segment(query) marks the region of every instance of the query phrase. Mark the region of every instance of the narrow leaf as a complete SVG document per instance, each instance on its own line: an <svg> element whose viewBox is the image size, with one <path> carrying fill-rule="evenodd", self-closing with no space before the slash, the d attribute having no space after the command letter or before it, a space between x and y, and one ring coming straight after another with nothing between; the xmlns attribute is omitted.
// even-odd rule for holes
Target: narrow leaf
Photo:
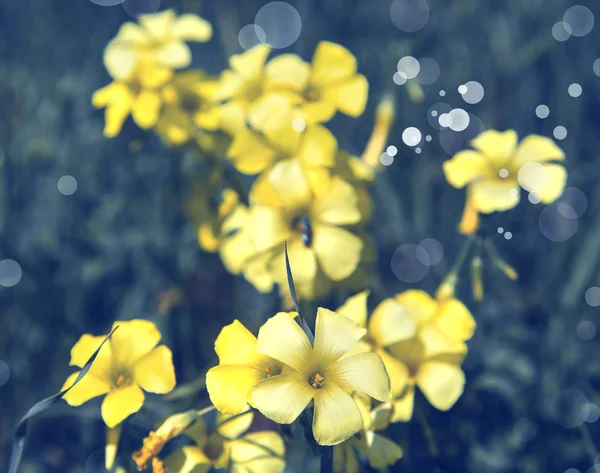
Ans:
<svg viewBox="0 0 600 473"><path fill-rule="evenodd" d="M289 260L287 248L287 242L284 242L285 259L286 265L286 269L288 284L295 309L298 314L298 316L294 318L301 327L306 334L310 341L311 345L314 345L314 336L311 330L303 316L302 316L300 311L298 302L292 273Z"/></svg>

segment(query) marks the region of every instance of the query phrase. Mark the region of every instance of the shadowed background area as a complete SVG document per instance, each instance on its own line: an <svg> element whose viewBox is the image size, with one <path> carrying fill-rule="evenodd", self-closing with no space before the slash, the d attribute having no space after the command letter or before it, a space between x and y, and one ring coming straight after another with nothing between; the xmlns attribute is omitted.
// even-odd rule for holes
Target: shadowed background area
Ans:
<svg viewBox="0 0 600 473"><path fill-rule="evenodd" d="M575 3L585 4L600 22L600 10L594 1L543 0L493 2L428 0L428 22L412 10L419 0L396 0L409 6L402 17L390 18L391 0L290 0L301 16L302 30L297 42L278 52L294 52L308 61L319 40L335 41L350 49L370 83L368 110L358 119L337 116L329 125L344 150L360 155L370 135L377 102L387 90L395 95L396 119L387 143L398 147L392 163L381 170L371 191L376 205L371 228L379 258L371 289L379 300L411 287L433 292L455 260L465 239L457 231L465 195L446 184L441 164L483 129L516 129L520 138L533 133L553 137L565 153L569 189L563 199L578 213L565 218L558 207L533 205L524 194L516 209L484 218L482 228L503 258L519 272L519 281L512 282L484 261L485 299L477 304L471 296L467 265L461 273L457 294L471 310L478 324L464 367L468 379L464 395L449 412L425 410L440 456L432 458L421 424L411 421L409 454L390 470L424 472L563 472L569 468L591 473L600 470L600 343L595 327L600 326L600 200L599 119L600 100L599 25L584 35L591 19L584 15L573 20L571 35L555 25ZM218 256L204 253L198 247L195 230L183 213L188 172L184 157L128 121L119 136L109 140L103 137L104 113L91 107L91 94L110 81L102 63L103 47L140 7L195 13L212 22L215 33L210 43L191 45L195 66L215 75L227 67L227 57L241 51L238 34L267 2L260 0L125 1L123 5L104 7L87 0L12 0L0 4L0 382L0 465L6 466L14 425L33 403L58 391L73 369L69 368L70 349L83 333L106 334L115 320L146 318L155 322L174 354L178 384L197 382L216 361L212 344L221 327L237 317L253 331L278 310L278 294L261 295L249 283L226 272ZM62 402L30 424L22 472L91 472L102 471L105 436L97 399L75 409ZM147 433L166 414L209 403L204 390L185 399L166 402L154 398L125 426L120 451L125 459ZM392 257L402 245L418 243L427 238L441 243L440 263L429 267L410 254L399 260ZM401 82L397 62L406 56L434 59L422 73L422 95ZM442 128L431 112L445 113L457 107L468 111L469 123L463 131ZM175 290L184 292L184 302L164 312L164 299ZM476 101L477 85L460 94L457 87L474 80L483 87L484 97ZM412 143L411 126L419 130L419 153ZM301 462L289 461L288 471L305 471ZM333 310L344 299L321 302ZM394 274L418 274L410 280Z"/></svg>

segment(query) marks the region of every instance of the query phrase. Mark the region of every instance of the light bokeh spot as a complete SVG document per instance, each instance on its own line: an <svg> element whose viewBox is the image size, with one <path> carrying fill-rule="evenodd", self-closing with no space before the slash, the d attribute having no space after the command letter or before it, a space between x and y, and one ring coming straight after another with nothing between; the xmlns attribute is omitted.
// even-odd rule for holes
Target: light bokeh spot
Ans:
<svg viewBox="0 0 600 473"><path fill-rule="evenodd" d="M582 37L590 33L594 25L595 20L592 12L588 7L581 5L575 5L567 9L563 17L563 23L569 25L570 29L570 34L577 37Z"/></svg>
<svg viewBox="0 0 600 473"><path fill-rule="evenodd" d="M408 283L414 283L420 281L428 275L431 264L427 251L422 247L418 245L410 243L411 244L405 244L396 249L392 256L391 263L391 268L395 276L401 281Z"/></svg>
<svg viewBox="0 0 600 473"><path fill-rule="evenodd" d="M398 61L397 66L397 71L402 74L408 79L413 79L419 74L420 70L420 64L418 60L412 56L405 56Z"/></svg>
<svg viewBox="0 0 600 473"><path fill-rule="evenodd" d="M594 338L596 331L596 327L594 323L587 320L585 320L580 322L577 326L576 331L577 335L581 340L588 341Z"/></svg>
<svg viewBox="0 0 600 473"><path fill-rule="evenodd" d="M422 136L420 130L415 127L408 127L403 131L402 135L402 139L404 143L408 146L416 146L420 143Z"/></svg>
<svg viewBox="0 0 600 473"><path fill-rule="evenodd" d="M460 87L465 87L464 92L458 91L461 93L463 100L467 103L472 104L476 104L480 102L483 98L485 94L484 88L479 82L475 81L469 81L464 84Z"/></svg>
<svg viewBox="0 0 600 473"><path fill-rule="evenodd" d="M552 35L555 40L563 42L567 40L571 37L571 26L563 21L559 21L553 25L552 30Z"/></svg>
<svg viewBox="0 0 600 473"><path fill-rule="evenodd" d="M122 4L124 11L132 17L137 18L141 15L150 14L156 13L160 8L161 3L160 0L125 0Z"/></svg>
<svg viewBox="0 0 600 473"><path fill-rule="evenodd" d="M18 262L14 260L10 259L5 259L0 261L0 286L7 287L12 287L19 283L22 277L22 270Z"/></svg>
<svg viewBox="0 0 600 473"><path fill-rule="evenodd" d="M564 242L571 238L576 232L578 228L578 218L568 218L563 215L565 211L561 213L558 209L559 204L555 202L545 207L540 213L538 224L541 232L545 237L554 242ZM563 204L562 205L567 206L567 204Z"/></svg>
<svg viewBox="0 0 600 473"><path fill-rule="evenodd" d="M60 177L57 183L57 187L60 193L66 196L71 195L77 190L78 185L76 179L72 176L67 175Z"/></svg>
<svg viewBox="0 0 600 473"><path fill-rule="evenodd" d="M562 140L566 138L567 136L567 129L563 126L556 126L553 131L553 136L558 140Z"/></svg>
<svg viewBox="0 0 600 473"><path fill-rule="evenodd" d="M418 31L426 25L429 19L430 11L429 6L426 0L394 0L390 8L390 14L391 20L395 27L404 32L411 33Z"/></svg>
<svg viewBox="0 0 600 473"><path fill-rule="evenodd" d="M437 240L433 238L427 238L419 242L418 246L423 249L424 249L428 257L424 258L422 252L417 252L417 257L421 263L425 264L429 264L431 266L436 265L442 261L444 254L444 249L442 244Z"/></svg>
<svg viewBox="0 0 600 473"><path fill-rule="evenodd" d="M244 50L248 50L259 44L265 43L266 39L266 34L264 30L259 26L254 24L248 24L241 28L238 37L238 42Z"/></svg>
<svg viewBox="0 0 600 473"><path fill-rule="evenodd" d="M394 161L394 157L385 152L380 155L380 161L382 165L387 166L391 165Z"/></svg>
<svg viewBox="0 0 600 473"><path fill-rule="evenodd" d="M256 27L256 36L260 39L259 27L264 32L265 38L262 42L275 49L280 49L288 47L295 43L302 31L302 20L298 11L291 5L285 2L279 1L274 1L263 6L257 13L255 17L254 24Z"/></svg>
<svg viewBox="0 0 600 473"><path fill-rule="evenodd" d="M550 111L549 107L543 104L539 104L536 108L535 112L537 117L541 119L544 119L548 117L550 113Z"/></svg>
<svg viewBox="0 0 600 473"><path fill-rule="evenodd" d="M423 58L419 59L420 69L418 74L416 78L417 82L422 85L430 85L436 82L440 75L440 67L436 60L432 58L428 57Z"/></svg>
<svg viewBox="0 0 600 473"><path fill-rule="evenodd" d="M599 307L600 305L600 287L595 286L591 286L593 287L588 288L585 293L585 299L586 303L592 307Z"/></svg>
<svg viewBox="0 0 600 473"><path fill-rule="evenodd" d="M582 87L581 85L577 83L572 83L574 84L569 85L568 90L569 95L572 97L576 98L582 95Z"/></svg>

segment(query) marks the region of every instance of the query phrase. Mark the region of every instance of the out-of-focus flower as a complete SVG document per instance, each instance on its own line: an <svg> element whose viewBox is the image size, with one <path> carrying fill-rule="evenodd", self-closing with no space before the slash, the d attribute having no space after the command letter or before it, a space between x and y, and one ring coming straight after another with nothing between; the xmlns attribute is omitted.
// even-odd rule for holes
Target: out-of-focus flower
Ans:
<svg viewBox="0 0 600 473"><path fill-rule="evenodd" d="M270 104L264 108L278 110L275 123L270 123L268 117L250 118L251 127L245 127L235 134L227 154L229 158L240 172L248 174L255 174L263 171L280 160L296 158L306 167L332 167L335 162L335 156L337 148L337 141L331 132L325 127L318 125L314 125L297 131L293 127L294 118L298 115L291 107L287 99L279 94L270 94L259 102Z"/></svg>
<svg viewBox="0 0 600 473"><path fill-rule="evenodd" d="M139 62L149 62L173 70L184 68L191 64L191 52L185 41L207 42L212 36L212 27L207 21L193 14L186 14L176 17L174 10L166 10L154 14L140 15L139 20L139 25L131 22L124 23L120 28L117 34L106 47L104 53L104 63L109 73L115 80L128 82Z"/></svg>
<svg viewBox="0 0 600 473"><path fill-rule="evenodd" d="M315 298L323 289L322 280L338 282L350 277L359 265L364 243L349 226L360 223L362 217L357 194L352 186L337 176L330 176L327 170L304 172L300 160L286 160L278 163L268 172L262 174L256 182L251 193L250 219L248 223L248 231L254 242L257 253L269 252L268 270L279 285L287 284L283 243L287 240L289 257L292 267L297 290L300 297Z"/></svg>
<svg viewBox="0 0 600 473"><path fill-rule="evenodd" d="M378 168L381 164L380 157L383 152L386 145L389 132L394 119L394 108L393 97L389 95L385 95L379 103L375 113L375 121L371 135L366 147L361 157L363 162L371 168Z"/></svg>
<svg viewBox="0 0 600 473"><path fill-rule="evenodd" d="M279 313L267 321L259 330L257 351L278 360L287 366L280 375L265 379L253 388L249 403L270 419L283 424L292 423L313 400L314 402L313 435L320 445L333 445L341 443L363 428L363 418L359 408L348 391L357 391L384 402L390 400L389 378L380 357L374 353L362 353L346 356L355 344L367 332L346 317L323 308L317 310L314 347L300 326L288 313Z"/></svg>
<svg viewBox="0 0 600 473"><path fill-rule="evenodd" d="M157 346L161 336L154 323L137 318L136 320L115 322L113 328L119 324L119 329L114 333L110 342L102 349L87 376L65 395L64 399L72 406L78 406L95 397L107 394L102 403L101 414L107 426L113 428L142 407L145 398L143 390L154 393L163 394L170 392L174 388L176 383L171 350L164 345ZM71 350L71 365L81 367L98 346L104 337L84 334ZM62 389L71 385L77 376L78 372L69 376Z"/></svg>
<svg viewBox="0 0 600 473"><path fill-rule="evenodd" d="M467 200L460 229L464 233L473 233L478 227L478 213L488 213L507 210L516 206L519 201L519 184L527 191L536 194L542 203L551 203L561 195L565 185L567 174L563 165L551 162L564 160L564 153L550 138L534 135L526 136L517 147L517 133L512 130L501 132L490 130L479 134L471 143L475 150L463 150L444 163L443 167L446 178L453 187L460 188L467 186Z"/></svg>
<svg viewBox="0 0 600 473"><path fill-rule="evenodd" d="M238 414L246 409L250 392L260 381L280 374L283 368L283 363L276 359L262 354L257 351L257 338L236 319L232 324L225 326L221 331L215 342L215 351L219 358L219 365L210 369L206 376L206 385L211 401L219 411L228 414Z"/></svg>

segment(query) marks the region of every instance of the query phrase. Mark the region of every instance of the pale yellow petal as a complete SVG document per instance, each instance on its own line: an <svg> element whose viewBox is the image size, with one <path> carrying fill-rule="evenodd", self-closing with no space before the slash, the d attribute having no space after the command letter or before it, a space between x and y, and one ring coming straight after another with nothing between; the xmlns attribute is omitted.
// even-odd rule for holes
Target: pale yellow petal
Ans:
<svg viewBox="0 0 600 473"><path fill-rule="evenodd" d="M139 26L138 24L131 22L126 22L121 25L115 38L117 40L120 42L127 42L133 45L138 46L144 46L149 44L150 40L147 34L147 31Z"/></svg>
<svg viewBox="0 0 600 473"><path fill-rule="evenodd" d="M231 56L229 62L231 67L246 80L251 81L258 81L261 77L266 59L270 52L270 47L266 45L262 44L254 47L241 54Z"/></svg>
<svg viewBox="0 0 600 473"><path fill-rule="evenodd" d="M132 366L142 357L151 351L157 345L161 338L161 335L154 323L143 319L135 319L128 321L118 321L113 324L113 328L119 326L112 336L111 344L114 358L119 366Z"/></svg>
<svg viewBox="0 0 600 473"><path fill-rule="evenodd" d="M344 304L334 311L337 313L343 315L351 319L361 328L366 328L367 312L367 301L370 291L366 290L348 298Z"/></svg>
<svg viewBox="0 0 600 473"><path fill-rule="evenodd" d="M504 211L515 207L518 203L520 198L518 182L515 179L508 178L504 179L484 179L471 183L470 194L473 204L479 213L489 213L497 211Z"/></svg>
<svg viewBox="0 0 600 473"><path fill-rule="evenodd" d="M158 47L154 48L149 56L149 58L157 63L173 69L179 69L184 68L190 65L192 57L190 49L183 41L177 39L173 39L162 44Z"/></svg>
<svg viewBox="0 0 600 473"><path fill-rule="evenodd" d="M235 134L233 141L229 147L227 153L228 157L239 171L245 174L256 174L264 170L270 166L275 159L277 152L265 139L250 129L246 128Z"/></svg>
<svg viewBox="0 0 600 473"><path fill-rule="evenodd" d="M357 236L339 227L321 224L313 224L313 238L312 247L317 257L320 267L329 278L335 281L340 281L350 276L356 269L360 261L363 244L362 240Z"/></svg>
<svg viewBox="0 0 600 473"><path fill-rule="evenodd" d="M465 376L459 366L444 363L434 362L428 362L420 367L417 377L417 384L429 402L438 409L444 411L449 410L456 402L463 392L465 381Z"/></svg>
<svg viewBox="0 0 600 473"><path fill-rule="evenodd" d="M114 40L109 42L104 51L103 62L109 74L115 79L125 81L131 78L135 67L139 59L139 56L130 43Z"/></svg>
<svg viewBox="0 0 600 473"><path fill-rule="evenodd" d="M159 94L156 92L148 90L143 90L138 96L133 104L132 113L132 117L139 126L144 129L148 129L156 125L159 117L161 102Z"/></svg>
<svg viewBox="0 0 600 473"><path fill-rule="evenodd" d="M164 39L170 33L175 17L175 12L171 9L151 14L140 15L139 20L140 25L143 26L151 38L158 40Z"/></svg>
<svg viewBox="0 0 600 473"><path fill-rule="evenodd" d="M71 358L70 365L82 368L87 362L94 352L98 349L105 338L105 335L95 336L88 334L84 334L73 347L71 351ZM112 347L111 342L107 342L102 347L89 371L90 373L95 375L99 378L108 381L111 379L111 375L113 362L112 357Z"/></svg>
<svg viewBox="0 0 600 473"><path fill-rule="evenodd" d="M105 137L112 138L119 134L125 121L128 117L131 110L131 103L118 104L112 104L107 107L105 111L105 127L103 132Z"/></svg>
<svg viewBox="0 0 600 473"><path fill-rule="evenodd" d="M432 324L426 324L420 329L419 337L423 344L425 358L430 358L436 356L451 355L455 355L461 358L466 354L467 349L466 344L462 341L451 338L436 325Z"/></svg>
<svg viewBox="0 0 600 473"><path fill-rule="evenodd" d="M252 129L265 133L266 137L283 152L287 151L287 146L282 146L277 138L283 135L285 143L288 141L287 136L291 136L295 137L295 142L298 142L298 133L292 129L292 122L293 112L291 102L284 96L277 93L268 93L263 95L251 104L248 111L248 121ZM278 134L268 133L274 130L280 131Z"/></svg>
<svg viewBox="0 0 600 473"><path fill-rule="evenodd" d="M407 290L395 296L395 300L406 308L417 324L423 323L430 319L438 310L438 304L431 296L424 291L420 290Z"/></svg>
<svg viewBox="0 0 600 473"><path fill-rule="evenodd" d="M347 439L363 428L363 421L361 413L353 398L340 387L334 384L327 384L322 388L315 391L314 403L313 433L316 441L321 445L335 445L340 443Z"/></svg>
<svg viewBox="0 0 600 473"><path fill-rule="evenodd" d="M360 473L360 464L354 451L352 438L333 447L333 473Z"/></svg>
<svg viewBox="0 0 600 473"><path fill-rule="evenodd" d="M483 154L489 159L491 164L499 170L501 166L505 165L515 152L518 138L517 133L513 130L508 130L504 132L500 132L493 130L488 130L483 132L471 141L471 145Z"/></svg>
<svg viewBox="0 0 600 473"><path fill-rule="evenodd" d="M219 434L228 439L236 439L249 429L254 419L254 412L247 403L241 412L246 412L243 414L229 414L219 413L217 417L216 430Z"/></svg>
<svg viewBox="0 0 600 473"><path fill-rule="evenodd" d="M368 324L368 328L370 336L377 345L383 347L388 346L399 341L413 337L416 332L417 326L415 321L406 307L393 299L386 299L379 304L373 312Z"/></svg>
<svg viewBox="0 0 600 473"><path fill-rule="evenodd" d="M106 425L111 428L115 427L132 414L137 413L144 403L144 394L140 387L133 383L132 385L114 390L108 393L104 399L102 404L101 411L102 417Z"/></svg>
<svg viewBox="0 0 600 473"><path fill-rule="evenodd" d="M280 424L289 424L293 422L307 406L311 401L317 391L309 385L308 381L304 376L294 372L287 373L266 379L260 383L252 390L250 404L268 418ZM294 323L290 316L285 315Z"/></svg>
<svg viewBox="0 0 600 473"><path fill-rule="evenodd" d="M525 164L529 162L561 161L565 159L564 153L550 138L537 135L529 135L521 141L516 151L509 164L515 173Z"/></svg>
<svg viewBox="0 0 600 473"><path fill-rule="evenodd" d="M175 387L176 381L171 350L166 345L162 345L155 348L136 362L133 371L133 377L135 382L146 391L159 394L165 394L171 391Z"/></svg>
<svg viewBox="0 0 600 473"><path fill-rule="evenodd" d="M245 83L244 78L233 71L229 70L222 71L219 81L219 84L215 93L214 99L218 101L224 100L238 96L243 93L246 84ZM244 112L246 107L242 107Z"/></svg>
<svg viewBox="0 0 600 473"><path fill-rule="evenodd" d="M415 393L414 386L408 386L406 390L401 397L398 398L393 401L393 413L391 421L392 423L399 422L407 422L411 420L413 414L414 406L414 401Z"/></svg>
<svg viewBox="0 0 600 473"><path fill-rule="evenodd" d="M302 372L312 351L312 348L306 335L298 323L286 313L280 312L269 319L259 330L257 349L259 353L269 356L289 366L297 371Z"/></svg>
<svg viewBox="0 0 600 473"><path fill-rule="evenodd" d="M236 233L223 239L220 244L219 251L223 264L229 273L240 274L248 261L256 252L256 247L244 230L240 229Z"/></svg>
<svg viewBox="0 0 600 473"><path fill-rule="evenodd" d="M301 114L307 126L308 126L329 121L335 114L336 110L334 103L323 99L324 100L308 101L301 105Z"/></svg>
<svg viewBox="0 0 600 473"><path fill-rule="evenodd" d="M332 167L335 162L335 155L337 148L337 141L331 132L325 127L319 125L315 125L307 128L302 135L300 148L298 152L297 156L305 166L317 166Z"/></svg>
<svg viewBox="0 0 600 473"><path fill-rule="evenodd" d="M197 15L191 14L181 14L175 21L172 27L172 34L178 38L186 41L207 42L212 36L212 27L210 23Z"/></svg>
<svg viewBox="0 0 600 473"><path fill-rule="evenodd" d="M230 450L232 461L240 465L244 465L252 473L255 471L269 473L283 470L283 457L285 453L285 447L281 437L276 431L261 431L249 433L230 443L231 450ZM271 463L260 465L257 460L265 460L265 457L272 455L271 452L280 457L276 464ZM258 465L266 467L266 470L260 469Z"/></svg>
<svg viewBox="0 0 600 473"><path fill-rule="evenodd" d="M477 179L485 177L493 177L489 160L481 153L470 150L466 150L455 154L450 160L443 162L443 169L446 179L450 185L456 188L460 188Z"/></svg>
<svg viewBox="0 0 600 473"><path fill-rule="evenodd" d="M305 287L312 287L318 276L318 269L317 260L315 254L311 248L307 248L298 237L294 237L292 240L288 241L288 255L293 276L297 291L305 296L311 298L305 292ZM284 251L281 250L273 257L268 266L276 281L283 286L287 285L287 277Z"/></svg>
<svg viewBox="0 0 600 473"><path fill-rule="evenodd" d="M303 93L307 85L310 73L310 65L294 54L282 54L270 60L265 67L265 87L271 89L281 89L293 91L299 93Z"/></svg>
<svg viewBox="0 0 600 473"><path fill-rule="evenodd" d="M539 194L542 203L546 204L554 202L563 192L566 184L567 176L566 170L562 165L556 164L545 164L544 167L546 174L547 180L543 187L535 192Z"/></svg>
<svg viewBox="0 0 600 473"><path fill-rule="evenodd" d="M365 440L367 447L365 453L369 460L370 465L374 468L379 470L383 470L397 462L403 455L403 451L401 447L389 439L373 432L365 432Z"/></svg>
<svg viewBox="0 0 600 473"><path fill-rule="evenodd" d="M355 322L344 316L327 309L320 307L317 310L315 329L315 334L314 349L315 359L324 366L337 360L347 353L366 333L366 329L359 327Z"/></svg>
<svg viewBox="0 0 600 473"><path fill-rule="evenodd" d="M334 363L330 368L334 382L342 388L366 394L382 402L390 401L391 397L390 379L381 358L377 353L369 352L342 358Z"/></svg>
<svg viewBox="0 0 600 473"><path fill-rule="evenodd" d="M247 231L252 237L257 252L267 250L281 245L292 237L292 231L284 213L281 210L269 207L256 205L252 207L247 227Z"/></svg>
<svg viewBox="0 0 600 473"><path fill-rule="evenodd" d="M209 370L206 375L206 387L211 401L219 411L228 414L236 414L244 411L247 407L250 393L255 386L266 377L267 372L254 367L240 364L230 365L227 364L214 367Z"/></svg>
<svg viewBox="0 0 600 473"><path fill-rule="evenodd" d="M321 41L318 45L313 56L312 62L311 85L315 87L321 87L350 78L356 73L357 66L355 57L347 49L340 45L326 41Z"/></svg>
<svg viewBox="0 0 600 473"><path fill-rule="evenodd" d="M81 379L78 384L69 391L62 397L70 406L78 406L95 397L108 393L112 386L106 381L88 372L88 374ZM67 389L72 385L79 373L79 371L70 375L65 382L60 391Z"/></svg>
<svg viewBox="0 0 600 473"><path fill-rule="evenodd" d="M351 225L359 222L361 218L361 214L358 204L358 197L352 185L336 176L326 181L327 189L322 192L318 193L313 206L313 214L318 221L334 225Z"/></svg>
<svg viewBox="0 0 600 473"><path fill-rule="evenodd" d="M287 209L291 209L306 208L310 202L312 196L310 190L307 179L302 171L302 167L300 161L295 159L278 162L271 170L268 175L268 180L278 193L283 206Z"/></svg>
<svg viewBox="0 0 600 473"><path fill-rule="evenodd" d="M185 446L178 450L177 450L166 458L165 465L168 471L174 473L208 473L212 466L212 462L204 453L200 448L192 446Z"/></svg>
<svg viewBox="0 0 600 473"><path fill-rule="evenodd" d="M147 60L143 60L138 63L137 70L137 79L139 82L139 86L143 89L157 89L164 85L174 77L174 72L168 66ZM163 93L168 99L168 87L167 92L155 90L156 93Z"/></svg>
<svg viewBox="0 0 600 473"><path fill-rule="evenodd" d="M351 78L339 84L335 84L322 90L322 98L332 102L340 112L353 117L359 117L364 111L367 102L368 94L368 82L365 76L361 75L356 75Z"/></svg>
<svg viewBox="0 0 600 473"><path fill-rule="evenodd" d="M390 379L390 385L392 397L395 398L399 396L406 388L410 374L407 365L392 356L383 349L377 349L375 352L380 356L384 364L387 373Z"/></svg>
<svg viewBox="0 0 600 473"><path fill-rule="evenodd" d="M232 323L224 327L219 334L215 342L215 351L220 360L220 364L250 364L254 362L257 354L256 349L257 339L239 320L234 320Z"/></svg>
<svg viewBox="0 0 600 473"><path fill-rule="evenodd" d="M469 340L472 336L475 330L476 324L474 319L468 308L459 300L453 298L440 301L438 314L435 320L435 324L448 336L454 340L463 341Z"/></svg>

